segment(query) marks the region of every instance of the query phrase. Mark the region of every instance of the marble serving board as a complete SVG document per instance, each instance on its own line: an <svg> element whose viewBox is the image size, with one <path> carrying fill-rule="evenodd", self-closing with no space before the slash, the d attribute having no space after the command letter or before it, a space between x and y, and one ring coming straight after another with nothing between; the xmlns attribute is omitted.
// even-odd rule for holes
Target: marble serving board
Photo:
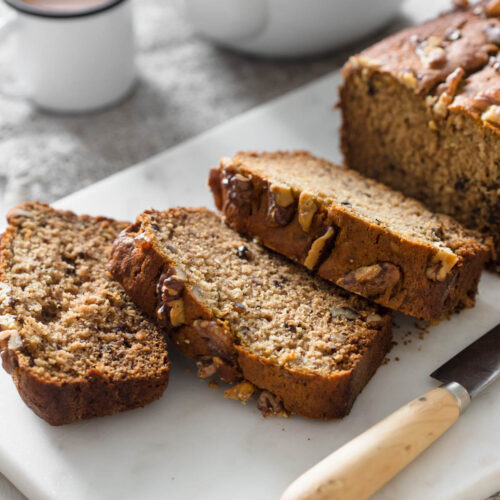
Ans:
<svg viewBox="0 0 500 500"><path fill-rule="evenodd" d="M288 419L263 418L252 401L245 406L223 397L224 384L209 389L208 381L197 378L193 363L171 349L172 371L170 384L162 399L146 408L57 428L51 427L32 413L20 399L8 374L0 372L0 470L27 496L34 499L157 499L276 499L291 481L320 459L419 394L437 385L427 374L500 321L500 277L484 273L476 307L426 330L416 320L397 314L395 336L397 345L357 400L350 415L341 421L319 422L295 416ZM206 184L208 170L222 155L231 155L241 149L277 150L305 148L337 162L341 160L336 139L340 120L338 112L332 110L340 77L336 72L294 92L251 111L143 163L63 199L55 206L82 212L131 220L145 208L164 209L175 205L214 206ZM476 399L457 424L401 474L374 497L379 500L414 500L429 499L452 500L481 500L500 488L500 382Z"/></svg>

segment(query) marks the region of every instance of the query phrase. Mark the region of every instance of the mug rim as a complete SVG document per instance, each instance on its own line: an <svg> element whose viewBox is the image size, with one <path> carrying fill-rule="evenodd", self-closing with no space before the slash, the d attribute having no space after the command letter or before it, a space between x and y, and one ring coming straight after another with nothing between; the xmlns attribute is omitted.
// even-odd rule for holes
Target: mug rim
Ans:
<svg viewBox="0 0 500 500"><path fill-rule="evenodd" d="M117 6L127 0L108 0L92 7L79 9L71 12L65 11L50 10L36 7L20 0L4 0L6 4L23 13L39 17L65 19L83 17L93 15L108 10Z"/></svg>

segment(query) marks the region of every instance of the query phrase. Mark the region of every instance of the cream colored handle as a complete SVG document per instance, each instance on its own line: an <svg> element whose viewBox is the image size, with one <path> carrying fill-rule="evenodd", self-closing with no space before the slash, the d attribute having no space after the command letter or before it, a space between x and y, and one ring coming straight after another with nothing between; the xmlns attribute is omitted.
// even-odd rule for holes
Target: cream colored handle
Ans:
<svg viewBox="0 0 500 500"><path fill-rule="evenodd" d="M293 482L281 496L281 500L363 500L368 498L405 467L449 428L457 419L460 413L456 397L444 388L435 388L396 411L324 459Z"/></svg>

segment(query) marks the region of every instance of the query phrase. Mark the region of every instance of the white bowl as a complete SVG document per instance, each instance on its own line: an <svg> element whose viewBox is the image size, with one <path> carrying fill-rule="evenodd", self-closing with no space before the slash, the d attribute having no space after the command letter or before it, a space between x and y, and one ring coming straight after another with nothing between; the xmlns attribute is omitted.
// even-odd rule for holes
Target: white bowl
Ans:
<svg viewBox="0 0 500 500"><path fill-rule="evenodd" d="M187 15L197 32L218 45L256 55L271 57L299 57L323 52L337 48L364 36L384 25L395 15L402 0L203 0L184 0Z"/></svg>

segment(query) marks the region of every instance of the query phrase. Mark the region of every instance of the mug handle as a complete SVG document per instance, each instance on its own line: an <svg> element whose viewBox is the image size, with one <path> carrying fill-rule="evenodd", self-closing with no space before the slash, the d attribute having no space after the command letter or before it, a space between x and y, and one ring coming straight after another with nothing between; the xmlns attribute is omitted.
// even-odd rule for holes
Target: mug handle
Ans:
<svg viewBox="0 0 500 500"><path fill-rule="evenodd" d="M15 30L17 23L17 16L14 12L10 12L0 20L0 41L3 40Z"/></svg>
<svg viewBox="0 0 500 500"><path fill-rule="evenodd" d="M18 16L13 12L9 12L7 15L0 19L0 43L3 41L14 32L15 32L18 26ZM25 100L29 98L28 94L21 86L18 82L14 82L13 84L6 87L0 87L0 94L11 99L20 99Z"/></svg>

